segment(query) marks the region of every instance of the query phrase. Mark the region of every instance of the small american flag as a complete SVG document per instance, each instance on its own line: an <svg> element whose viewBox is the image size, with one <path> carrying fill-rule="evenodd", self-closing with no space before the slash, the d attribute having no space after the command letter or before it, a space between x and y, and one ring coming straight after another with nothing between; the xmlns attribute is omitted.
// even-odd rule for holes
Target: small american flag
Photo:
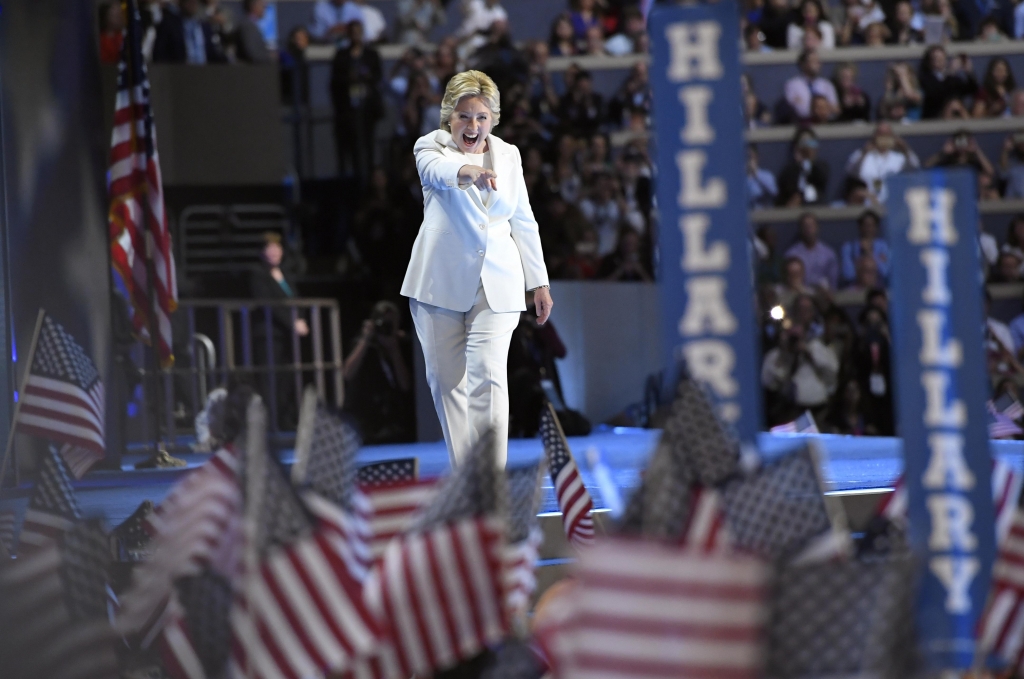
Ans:
<svg viewBox="0 0 1024 679"><path fill-rule="evenodd" d="M140 337L149 338L150 315L155 314L157 333L156 348L162 364L166 366L173 362L170 314L176 309L178 295L173 254L164 205L159 156L157 151L156 134L150 102L150 86L142 52L143 27L136 0L127 0L125 37L118 67L118 78L108 177L110 204L108 216L112 265L115 285L126 298L134 331ZM153 289L156 305L150 303L150 283L147 268L151 260L154 274Z"/></svg>
<svg viewBox="0 0 1024 679"><path fill-rule="evenodd" d="M988 415L988 431L990 439L1007 439L1016 437L1024 433L1024 429L1017 425L1015 421L1004 413L999 411L991 400L986 403Z"/></svg>
<svg viewBox="0 0 1024 679"><path fill-rule="evenodd" d="M750 555L714 553L642 540L613 538L599 542L582 554L577 574L579 582L567 597L565 617L540 631L540 640L554 666L556 676L570 679L652 677L700 677L738 679L760 677L763 660L763 636L770 569L762 560Z"/></svg>
<svg viewBox="0 0 1024 679"><path fill-rule="evenodd" d="M727 549L732 543L729 533L726 516L721 495L716 489L697 487L692 490L688 521L682 542L694 548L709 551L716 551Z"/></svg>
<svg viewBox="0 0 1024 679"><path fill-rule="evenodd" d="M593 502L580 474L554 410L549 402L541 411L540 432L544 445L551 477L561 513L563 527L569 543L578 546L588 545L593 541L595 532L592 514Z"/></svg>
<svg viewBox="0 0 1024 679"><path fill-rule="evenodd" d="M31 495L19 537L18 550L21 555L29 554L60 538L62 534L71 529L82 516L66 464L57 450L51 446L46 454L40 459L40 470Z"/></svg>
<svg viewBox="0 0 1024 679"><path fill-rule="evenodd" d="M778 425L770 429L770 433L794 433L815 434L820 433L812 414L808 411L806 411L795 420L791 422Z"/></svg>
<svg viewBox="0 0 1024 679"><path fill-rule="evenodd" d="M418 462L415 457L375 463L361 467L357 472L361 491L368 500L370 508L368 519L372 537L369 544L370 553L375 560L381 556L390 541L404 532L412 525L417 513L429 504L435 496L439 485L437 478L418 479Z"/></svg>
<svg viewBox="0 0 1024 679"><path fill-rule="evenodd" d="M266 411L257 397L248 406L245 467L246 487L246 545L240 584L231 617L234 640L232 651L232 676L253 678L281 676L308 677L346 671L355 658L368 655L378 642L377 622L363 602L363 583L351 571L351 562L345 559L344 531L340 531L336 522L327 523L318 513L309 511L266 449ZM323 512L329 507L342 514L337 506L324 500Z"/></svg>
<svg viewBox="0 0 1024 679"><path fill-rule="evenodd" d="M116 649L117 637L109 621L106 571L110 560L107 538L97 522L78 522L62 535L59 541L49 543L30 555L0 565L0 657L4 658L3 676L7 679L113 679L119 676Z"/></svg>
<svg viewBox="0 0 1024 679"><path fill-rule="evenodd" d="M1013 520L1006 536L1001 542L992 574L992 582L986 609L979 624L978 645L980 654L995 653L1017 673L1024 670L1024 510L1018 506L1014 512Z"/></svg>
<svg viewBox="0 0 1024 679"><path fill-rule="evenodd" d="M449 668L480 653L484 648L501 640L508 631L509 623L504 595L504 546L506 535L507 490L502 472L495 465L493 433L488 434L446 481L430 506L418 517L410 531L389 543L380 562L376 565L366 585L366 598L391 636L375 655L357 669L356 676L404 677L426 675Z"/></svg>
<svg viewBox="0 0 1024 679"><path fill-rule="evenodd" d="M79 479L97 461L105 457L104 418L105 406L104 387L94 364L85 351L63 327L47 314L43 318L27 379L17 412L16 426L18 432L37 436L65 445L63 451L71 472Z"/></svg>
<svg viewBox="0 0 1024 679"><path fill-rule="evenodd" d="M0 513L0 544L8 554L13 553L14 542L14 538L17 516L15 510L2 510Z"/></svg>
<svg viewBox="0 0 1024 679"><path fill-rule="evenodd" d="M993 405L996 411L1001 413L1010 419L1016 422L1024 418L1024 407L1015 397L1007 393L1005 393L994 401Z"/></svg>
<svg viewBox="0 0 1024 679"><path fill-rule="evenodd" d="M355 429L338 416L330 412L318 401L315 389L311 385L304 393L295 445L295 462L291 470L293 484L301 488L308 488L322 497L336 504L344 510L351 512L355 501L354 494L357 488L357 467L356 458L361 442Z"/></svg>

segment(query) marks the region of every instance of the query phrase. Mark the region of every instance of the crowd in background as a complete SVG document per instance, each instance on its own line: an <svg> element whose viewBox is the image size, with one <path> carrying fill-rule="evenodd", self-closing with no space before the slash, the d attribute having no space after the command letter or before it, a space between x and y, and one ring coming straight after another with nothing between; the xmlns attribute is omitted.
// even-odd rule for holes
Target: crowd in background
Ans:
<svg viewBox="0 0 1024 679"><path fill-rule="evenodd" d="M656 172L649 153L652 97L646 61L636 62L612 97L595 91L593 74L573 63L556 78L548 67L550 57L646 53L650 45L639 3L628 0L572 0L551 23L548 40L518 41L501 0L399 0L393 26L366 0L319 0L307 25L294 28L278 51L259 38L265 0L245 0L240 15L226 10L218 0L156 0L147 3L145 49L152 60L187 63L280 61L286 80L301 76L307 46L321 42L336 45L330 84L339 172L358 188L337 272L367 280L372 299L395 299L423 211L419 181L410 150L415 139L437 127L441 99L449 77L469 67L487 72L500 87L502 116L495 133L521 149L530 201L538 220L549 271L553 278L652 282L656 215L653 189ZM1024 94L1007 59L996 56L981 73L956 47L957 41L998 41L1024 38L1024 2L951 0L745 0L741 18L743 50L798 50L794 73L774 101L760 101L748 74L741 83L747 127L797 124L785 163L776 174L761 167L757 146L748 146L746 168L749 208L841 206L861 207L857 238L834 248L820 237L818 220L810 211L799 218L797 239L782 244L772 226L762 226L752 233L763 347L762 384L768 424L787 423L808 410L824 432L893 435L887 284L891 263L876 211L885 201L885 177L921 167L971 167L977 172L980 199L1024 198L1024 131L1007 134L998 158L989 158L967 128L956 132L920 158L900 136L906 125L929 119L958 120L1024 115ZM1013 390L1015 379L1024 376L1024 314L1007 324L989 317L985 331L990 375L999 392ZM842 46L922 45L919 63L890 63L882 83L860 83L856 62L840 61L825 78L821 54ZM1010 220L1005 236L977 231L988 282L1024 282L1024 215ZM821 141L812 126L857 121L873 124L871 137L836 168L819 154ZM101 57L115 62L121 3L111 2L101 8ZM387 66L376 48L381 42L409 45L401 57ZM458 28L432 45L429 39L454 11L462 14ZM838 304L835 297L851 289L860 295L855 306ZM834 175L842 174L838 195L829 191Z"/></svg>

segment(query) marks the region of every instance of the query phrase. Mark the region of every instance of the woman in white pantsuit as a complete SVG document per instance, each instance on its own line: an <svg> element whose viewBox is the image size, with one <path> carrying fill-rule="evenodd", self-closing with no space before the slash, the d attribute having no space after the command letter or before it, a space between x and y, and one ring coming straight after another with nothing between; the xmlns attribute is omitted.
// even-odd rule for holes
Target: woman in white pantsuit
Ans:
<svg viewBox="0 0 1024 679"><path fill-rule="evenodd" d="M511 336L525 307L525 292L533 289L539 323L545 323L553 307L537 224L529 203L519 150L489 133L501 115L499 93L493 81L481 71L465 71L450 79L441 106L441 129L419 138L413 148L424 195L424 219L416 239L401 294L409 297L413 320L424 354L428 382L453 467L458 464L487 430L495 430L499 463L503 465L507 454L508 417L507 358Z"/></svg>

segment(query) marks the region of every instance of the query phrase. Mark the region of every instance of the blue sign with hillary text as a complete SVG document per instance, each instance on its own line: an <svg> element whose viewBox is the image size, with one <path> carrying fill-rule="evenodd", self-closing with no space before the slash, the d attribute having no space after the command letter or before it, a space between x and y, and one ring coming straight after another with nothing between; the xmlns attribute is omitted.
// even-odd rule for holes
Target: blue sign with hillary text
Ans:
<svg viewBox="0 0 1024 679"><path fill-rule="evenodd" d="M985 402L990 397L983 346L983 310L977 237L976 178L969 170L933 170L891 177L887 181L887 225L893 260L901 264L893 268L891 288L892 331L895 351L894 375L898 422L905 459L904 476L908 494L911 543L921 561L921 582L918 601L918 630L925 657L932 669L969 669L975 661L975 628L985 605L995 547L991 470Z"/></svg>
<svg viewBox="0 0 1024 679"><path fill-rule="evenodd" d="M659 226L659 278L666 364L671 370L682 360L693 377L707 385L717 401L720 416L735 427L743 442L753 443L761 422L757 328L754 313L745 176L744 125L741 108L738 10L735 0L712 3L654 7L648 20L653 54L651 73L657 139Z"/></svg>

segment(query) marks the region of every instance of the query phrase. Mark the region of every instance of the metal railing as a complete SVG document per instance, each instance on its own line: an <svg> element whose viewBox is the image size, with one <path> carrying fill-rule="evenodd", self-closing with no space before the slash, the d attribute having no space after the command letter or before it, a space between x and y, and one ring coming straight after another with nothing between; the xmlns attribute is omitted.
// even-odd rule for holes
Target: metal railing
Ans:
<svg viewBox="0 0 1024 679"><path fill-rule="evenodd" d="M193 418L203 407L210 392L239 378L247 378L268 403L272 432L282 431L280 413L285 410L297 414L304 385L313 383L321 400L341 409L344 402L344 383L340 309L337 300L325 298L296 298L284 300L250 300L232 299L182 300L171 321L176 327L175 336L184 340L175 342L176 363L158 374L164 412L157 414L165 423L164 436L176 433L176 419L180 421L184 404L189 430ZM307 321L309 336L299 337L293 329L299 318ZM144 380L152 379L152 371L142 370ZM284 310L289 324L282 323L280 310ZM144 427L151 432L150 423L144 421Z"/></svg>

